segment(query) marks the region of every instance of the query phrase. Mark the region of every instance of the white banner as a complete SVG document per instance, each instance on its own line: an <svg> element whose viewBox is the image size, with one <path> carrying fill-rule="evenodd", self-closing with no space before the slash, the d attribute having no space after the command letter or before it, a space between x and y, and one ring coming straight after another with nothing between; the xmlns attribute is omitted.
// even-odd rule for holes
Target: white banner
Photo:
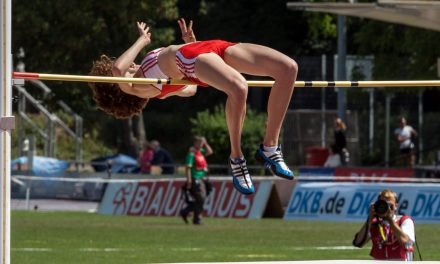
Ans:
<svg viewBox="0 0 440 264"><path fill-rule="evenodd" d="M384 189L391 189L397 193L399 202L398 207L399 214L408 215L412 217L416 222L433 223L440 223L440 184L401 184L397 183L393 184L379 183L297 183L288 205L285 211L284 219L289 220L297 219L343 221L365 221L368 215L369 208L370 204L376 202L378 193Z"/></svg>

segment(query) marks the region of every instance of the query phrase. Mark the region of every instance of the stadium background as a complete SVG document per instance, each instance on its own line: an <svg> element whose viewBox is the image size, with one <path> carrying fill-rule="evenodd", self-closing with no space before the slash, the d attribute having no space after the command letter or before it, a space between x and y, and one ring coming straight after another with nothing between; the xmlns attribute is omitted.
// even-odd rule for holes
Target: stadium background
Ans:
<svg viewBox="0 0 440 264"><path fill-rule="evenodd" d="M326 169L313 166L312 148L326 148L332 143L332 123L336 113L337 98L335 89L296 89L283 129L282 142L287 160L296 167L299 182L288 182L270 178L260 166L252 167L253 175L260 176L256 196L244 198L233 191L223 159L228 154L222 150L223 142L214 137L208 138L216 150L216 156L210 160L211 176L217 189L206 206L205 226L198 228L184 225L176 215L182 202L179 191L183 179L181 165L193 133L209 134L210 124L200 127L199 111L211 116L226 98L214 90L201 90L192 100L172 99L162 102L152 102L139 118L125 121L113 120L95 109L86 84L44 83L26 82L23 87L14 87L14 111L19 127L13 135L13 166L12 263L144 263L157 262L350 259L369 259L367 249L355 250L351 245L351 240L365 216L365 208L373 199L378 186L391 186L402 194L409 214L415 214L417 237L424 260L438 260L440 201L438 186L438 152L440 148L439 95L438 88L414 90L403 89L348 90L347 113L349 148L352 158L348 168ZM16 0L13 4L13 41L14 63L18 70L78 74L87 74L92 60L102 53L119 54L134 36L130 26L137 19L148 19L155 30L156 46L179 42L180 37L174 20L181 16L194 19L198 39L223 38L235 41L261 43L278 49L298 60L300 67L299 80L335 79L336 19L330 15L287 11L285 1L142 1L109 1L105 4L94 1L29 1ZM440 42L440 33L380 22L349 18L347 22L347 52L351 55L347 79L438 79L436 62L440 54L432 45ZM129 173L137 166L132 161L144 139L158 139L174 156L178 173L171 178L166 178L157 171L149 176ZM393 136L386 137L386 130L397 126L396 119L403 114L420 133L417 166L411 169L403 168ZM249 119L250 132L244 138L245 149L250 151L262 128L261 115L265 110L268 90L251 88L248 105L256 114ZM94 158L126 153L128 160L92 164ZM346 214L361 195L365 195L354 218ZM370 94L374 99L374 119L370 122ZM95 172L93 165L104 165L102 172ZM371 141L369 132L374 124L374 136ZM318 188L302 184L325 184ZM267 16L267 10L271 10L277 16ZM336 190L347 185L344 194ZM345 200L344 205L336 206L341 199ZM390 110L387 124L387 101ZM52 157L48 164L44 159Z"/></svg>

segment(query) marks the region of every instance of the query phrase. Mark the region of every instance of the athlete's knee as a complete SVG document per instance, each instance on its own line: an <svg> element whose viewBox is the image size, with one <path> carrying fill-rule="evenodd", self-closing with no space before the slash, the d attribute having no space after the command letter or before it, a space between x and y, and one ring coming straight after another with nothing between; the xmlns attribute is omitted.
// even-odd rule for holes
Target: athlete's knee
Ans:
<svg viewBox="0 0 440 264"><path fill-rule="evenodd" d="M292 59L288 58L279 62L272 77L277 80L278 79L289 79L293 82L295 81L297 76L298 70L298 64Z"/></svg>
<svg viewBox="0 0 440 264"><path fill-rule="evenodd" d="M291 75L295 75L296 76L298 72L299 67L296 61L292 59L291 59L287 62L286 69Z"/></svg>
<svg viewBox="0 0 440 264"><path fill-rule="evenodd" d="M296 80L296 78L298 71L298 64L292 59L287 59L283 64L283 74L285 77L290 78L294 81Z"/></svg>
<svg viewBox="0 0 440 264"><path fill-rule="evenodd" d="M235 78L230 81L230 87L231 87L229 96L230 95L231 95L236 99L241 101L245 101L247 97L248 91L248 86L245 78L241 76L241 78Z"/></svg>

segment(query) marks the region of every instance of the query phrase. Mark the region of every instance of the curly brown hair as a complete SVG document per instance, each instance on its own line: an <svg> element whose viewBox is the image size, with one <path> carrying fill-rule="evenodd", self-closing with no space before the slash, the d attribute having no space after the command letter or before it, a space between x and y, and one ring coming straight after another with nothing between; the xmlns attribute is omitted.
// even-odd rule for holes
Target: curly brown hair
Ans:
<svg viewBox="0 0 440 264"><path fill-rule="evenodd" d="M141 98L133 95L128 94L123 92L116 83L95 83L91 82L89 85L93 93L93 98L99 108L108 114L120 119L126 119L139 114L148 102L148 99ZM101 55L100 59L94 62L89 75L96 76L112 76L112 68L115 60L105 55Z"/></svg>

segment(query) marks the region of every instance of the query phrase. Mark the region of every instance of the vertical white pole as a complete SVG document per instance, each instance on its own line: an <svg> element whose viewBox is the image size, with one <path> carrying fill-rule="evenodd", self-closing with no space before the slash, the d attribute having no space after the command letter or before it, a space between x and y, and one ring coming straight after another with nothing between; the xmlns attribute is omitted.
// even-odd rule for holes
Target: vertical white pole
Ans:
<svg viewBox="0 0 440 264"><path fill-rule="evenodd" d="M0 118L1 122L0 135L0 171L1 183L0 187L1 217L1 223L0 232L1 236L0 257L1 264L10 264L10 165L11 143L11 125L6 125L11 122L12 110L12 106L11 102L12 98L12 83L11 38L11 0L1 0L1 30L0 38L1 48L0 65L1 73L0 106Z"/></svg>

